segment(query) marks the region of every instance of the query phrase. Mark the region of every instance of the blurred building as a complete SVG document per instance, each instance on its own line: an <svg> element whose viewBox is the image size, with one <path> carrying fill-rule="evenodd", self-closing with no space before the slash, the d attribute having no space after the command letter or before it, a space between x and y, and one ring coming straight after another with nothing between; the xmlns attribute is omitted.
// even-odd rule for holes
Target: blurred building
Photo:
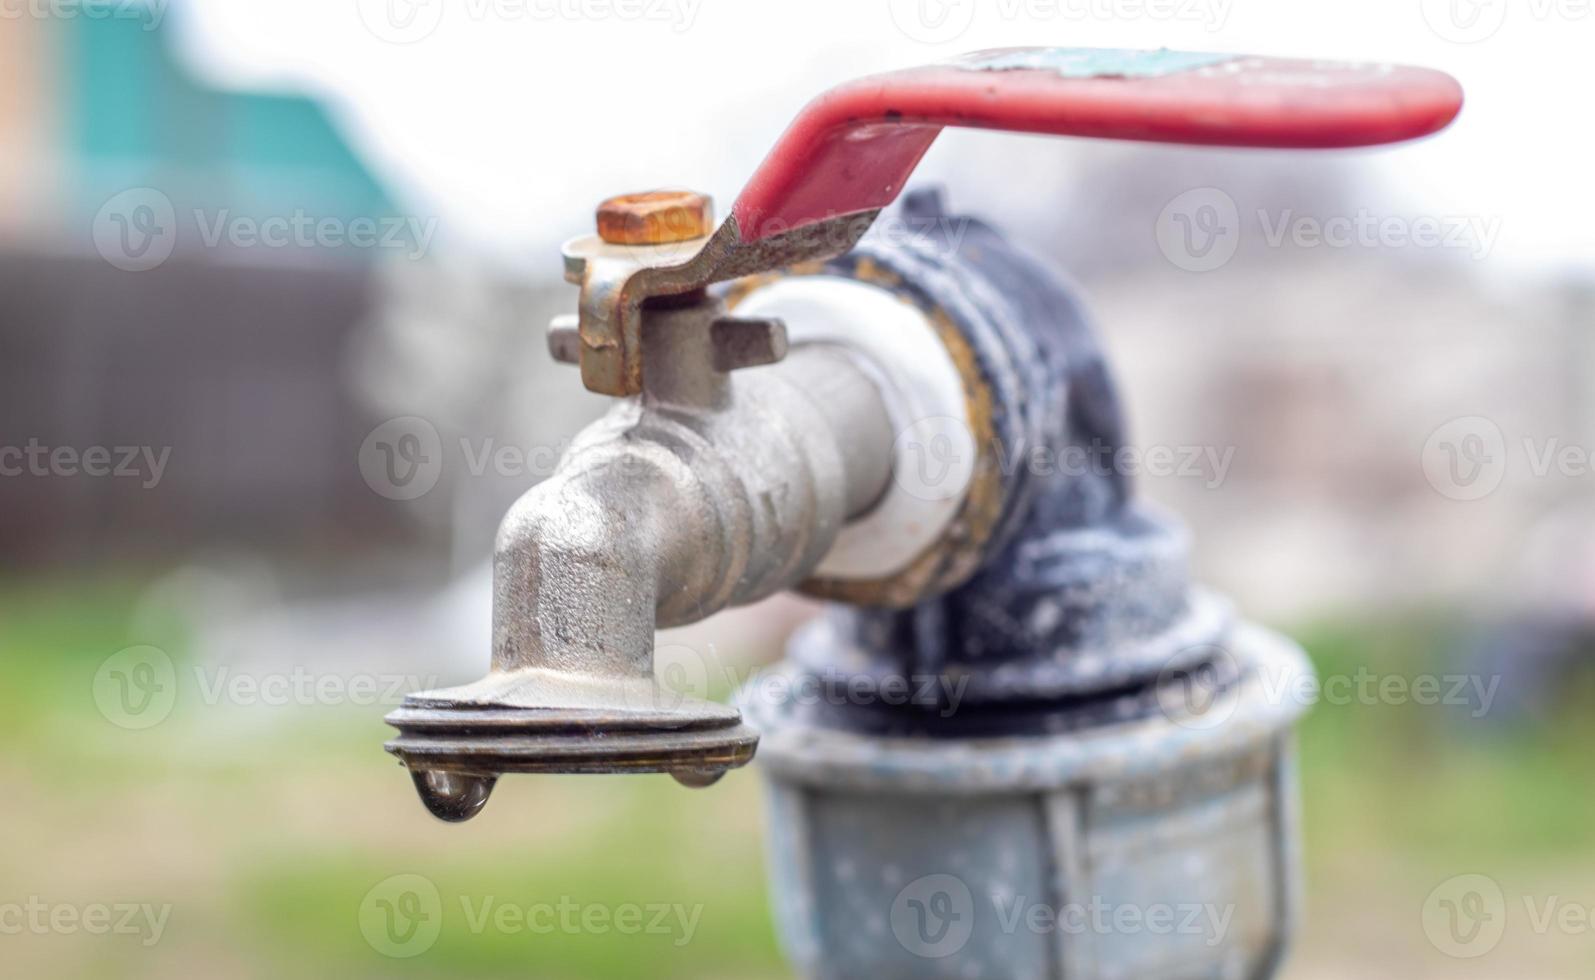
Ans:
<svg viewBox="0 0 1595 980"><path fill-rule="evenodd" d="M0 550L6 557L76 561L154 554L170 557L203 543L324 548L410 526L376 507L350 459L371 423L347 384L347 347L371 308L376 252L356 248L269 246L224 236L208 242L205 229L301 214L342 225L397 216L398 210L314 101L297 95L222 92L197 81L174 59L166 25L154 26L137 5L103 5L103 16L9 17L0 36L0 142L6 146L0 215L0 445L171 449L171 460L155 493L116 479L7 479L0 514ZM154 263L117 263L118 236L171 252Z"/></svg>
<svg viewBox="0 0 1595 980"><path fill-rule="evenodd" d="M433 422L447 445L548 450L604 404L542 352L542 324L575 301L552 261L521 271L479 261L468 250L250 246L203 240L188 215L264 220L303 212L345 226L361 219L413 220L355 155L327 110L305 95L222 91L195 77L172 53L166 34L134 18L21 19L0 31L0 195L0 445L172 447L171 461L156 493L112 480L0 480L0 558L88 563L126 556L178 561L198 548L238 548L328 562L405 555L384 568L447 575L484 558L505 505L547 469L467 472L457 456L425 499L395 502L370 489L356 464L361 441L384 419L415 414ZM1192 524L1203 576L1267 615L1493 596L1540 514L1582 506L1595 476L1532 473L1523 443L1595 449L1595 294L1588 281L1496 279L1470 257L1409 250L1307 250L1246 241L1222 271L1194 274L1169 264L1147 227L1164 203L1191 187L1227 187L1243 212L1351 214L1361 196L1352 168L1334 159L1134 147L1078 174L1040 155L1011 216L1015 233L1078 276L1121 379L1137 445L1222 454L1225 471L1143 477L1141 486ZM1481 416L1499 428L1512 458L1498 489L1479 500L1452 500L1425 477L1424 447L1442 425ZM179 228L169 259L132 272L106 256L143 213L111 206L121 194L152 187L168 201Z"/></svg>

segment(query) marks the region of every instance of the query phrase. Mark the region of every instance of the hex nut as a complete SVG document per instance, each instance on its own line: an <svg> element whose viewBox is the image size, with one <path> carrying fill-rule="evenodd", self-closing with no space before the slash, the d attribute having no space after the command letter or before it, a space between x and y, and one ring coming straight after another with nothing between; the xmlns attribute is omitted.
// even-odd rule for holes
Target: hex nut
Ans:
<svg viewBox="0 0 1595 980"><path fill-rule="evenodd" d="M597 229L600 237L605 243L627 245L650 245L680 242L703 237L709 234L713 226L712 200L706 195L690 191L651 191L617 196L601 202L597 210Z"/></svg>

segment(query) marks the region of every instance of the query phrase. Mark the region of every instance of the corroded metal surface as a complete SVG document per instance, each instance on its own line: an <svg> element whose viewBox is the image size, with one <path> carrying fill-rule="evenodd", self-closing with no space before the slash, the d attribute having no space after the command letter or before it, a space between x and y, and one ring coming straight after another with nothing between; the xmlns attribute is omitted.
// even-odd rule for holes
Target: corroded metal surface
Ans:
<svg viewBox="0 0 1595 980"><path fill-rule="evenodd" d="M1188 537L1175 521L1136 501L1128 474L1116 467L1078 471L1024 465L1026 454L1097 450L1111 460L1128 443L1115 390L1090 324L1065 282L977 221L946 214L934 196L911 197L907 209L962 233L898 248L867 244L806 273L867 280L925 311L963 354L959 369L985 404L974 429L992 478L965 503L960 522L979 531L960 544L954 532L923 558L944 588L915 592L909 609L870 608L878 593L832 592L850 599L795 635L783 664L747 685L738 703L761 734L760 754L771 800L773 897L783 942L802 975L817 978L1044 978L1269 976L1288 936L1296 877L1288 733L1301 705L1276 696L1309 669L1299 651L1280 638L1237 623L1228 602L1191 585ZM1057 915L1094 904L1136 915L1185 909L1212 910L1207 934L1135 932L1113 924L1076 931L1057 927ZM1202 711L1181 713L1193 676L1216 686ZM1054 928L1032 928L1034 911Z"/></svg>
<svg viewBox="0 0 1595 980"><path fill-rule="evenodd" d="M751 758L756 739L733 708L679 695L655 680L652 659L654 633L790 587L810 573L847 519L868 508L889 478L891 433L876 379L882 374L839 347L800 347L775 365L728 373L717 354L727 328L720 302L708 299L649 312L648 385L642 396L624 401L580 435L552 477L529 492L504 518L496 548L493 667L484 679L462 687L414 694L387 719L401 732L387 747L416 772L459 772L489 778L505 772L671 771L695 786ZM784 352L767 345L731 358L735 365Z"/></svg>
<svg viewBox="0 0 1595 980"><path fill-rule="evenodd" d="M769 794L771 893L783 946L803 977L1026 978L1267 977L1277 969L1297 914L1299 877L1291 726L1301 707L1269 695L1311 669L1288 641L1255 628L1242 628L1232 649L1242 677L1204 712L1162 711L1054 736L960 740L876 737L810 726L793 705L753 695L742 702L750 722L762 731L761 759ZM1167 928L1146 926L1166 914Z"/></svg>
<svg viewBox="0 0 1595 980"><path fill-rule="evenodd" d="M597 234L605 243L635 245L654 245L688 241L709 236L713 226L713 212L711 198L691 191L651 191L616 196L601 202L596 213Z"/></svg>
<svg viewBox="0 0 1595 980"><path fill-rule="evenodd" d="M735 219L727 219L711 236L656 244L613 244L596 235L572 240L563 247L566 279L582 287L579 305L582 379L586 387L596 392L620 396L635 395L644 390L643 307L648 300L691 293L711 284L776 269L802 261L843 254L854 246L873 222L876 211L834 217L746 243Z"/></svg>

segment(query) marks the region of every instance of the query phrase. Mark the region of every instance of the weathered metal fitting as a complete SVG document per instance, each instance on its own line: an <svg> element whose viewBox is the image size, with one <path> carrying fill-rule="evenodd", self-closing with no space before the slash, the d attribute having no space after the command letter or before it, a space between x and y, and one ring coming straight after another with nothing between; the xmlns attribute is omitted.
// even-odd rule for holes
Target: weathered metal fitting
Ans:
<svg viewBox="0 0 1595 980"><path fill-rule="evenodd" d="M1276 694L1303 682L1312 670L1299 649L1278 635L1250 626L1239 629L1219 655L1224 672L1207 674L1193 699L1189 672L1171 671L1144 691L1108 703L1084 702L1054 734L1031 737L954 738L872 734L813 724L796 694L813 691L814 679L790 661L744 688L738 703L762 737L760 760L767 781L772 901L782 946L803 977L999 977L1076 978L1273 975L1284 954L1299 908L1300 875L1292 726L1304 705ZM1015 903L1054 910L1105 908L1195 910L1188 930L1013 929Z"/></svg>
<svg viewBox="0 0 1595 980"><path fill-rule="evenodd" d="M789 340L784 323L777 318L747 318L720 316L711 323L714 370L724 372L776 363L786 356Z"/></svg>
<svg viewBox="0 0 1595 980"><path fill-rule="evenodd" d="M584 385L595 392L624 396L641 393L644 387L643 308L650 300L693 293L710 285L807 261L846 253L864 235L878 212L873 210L839 215L789 230L746 239L735 217L729 218L707 237L652 244L614 244L595 234L574 239L563 246L565 278L581 287L579 307L580 360Z"/></svg>
<svg viewBox="0 0 1595 980"><path fill-rule="evenodd" d="M779 364L736 374L703 371L720 317L717 299L652 312L648 326L663 333L648 349L650 385L639 398L624 400L577 438L553 475L512 506L500 529L495 556L494 641L491 673L473 685L412 695L388 720L401 732L387 747L411 768L427 806L444 819L463 819L479 808L497 775L507 772L670 772L689 785L707 785L721 772L751 759L757 738L733 708L681 696L655 681L652 662L654 632L786 589L811 573L848 519L869 509L889 477L890 428L874 374L846 351L824 345L801 348Z"/></svg>
<svg viewBox="0 0 1595 980"><path fill-rule="evenodd" d="M609 198L600 204L596 213L597 233L605 243L626 245L651 245L675 243L706 237L713 229L713 207L710 197L695 192L662 190L621 195Z"/></svg>
<svg viewBox="0 0 1595 980"><path fill-rule="evenodd" d="M550 357L559 364L580 365L580 342L578 318L575 314L561 314L552 318L548 326L546 337L547 347Z"/></svg>

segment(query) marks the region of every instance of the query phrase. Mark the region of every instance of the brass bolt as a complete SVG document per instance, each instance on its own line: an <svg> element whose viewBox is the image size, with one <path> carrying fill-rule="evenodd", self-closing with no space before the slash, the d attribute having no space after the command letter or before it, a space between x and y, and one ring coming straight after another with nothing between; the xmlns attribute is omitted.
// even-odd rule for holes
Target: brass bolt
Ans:
<svg viewBox="0 0 1595 980"><path fill-rule="evenodd" d="M713 229L712 201L708 196L689 191L653 191L616 196L602 202L597 210L597 227L600 238L606 243L629 245L651 245L681 242L706 236Z"/></svg>

